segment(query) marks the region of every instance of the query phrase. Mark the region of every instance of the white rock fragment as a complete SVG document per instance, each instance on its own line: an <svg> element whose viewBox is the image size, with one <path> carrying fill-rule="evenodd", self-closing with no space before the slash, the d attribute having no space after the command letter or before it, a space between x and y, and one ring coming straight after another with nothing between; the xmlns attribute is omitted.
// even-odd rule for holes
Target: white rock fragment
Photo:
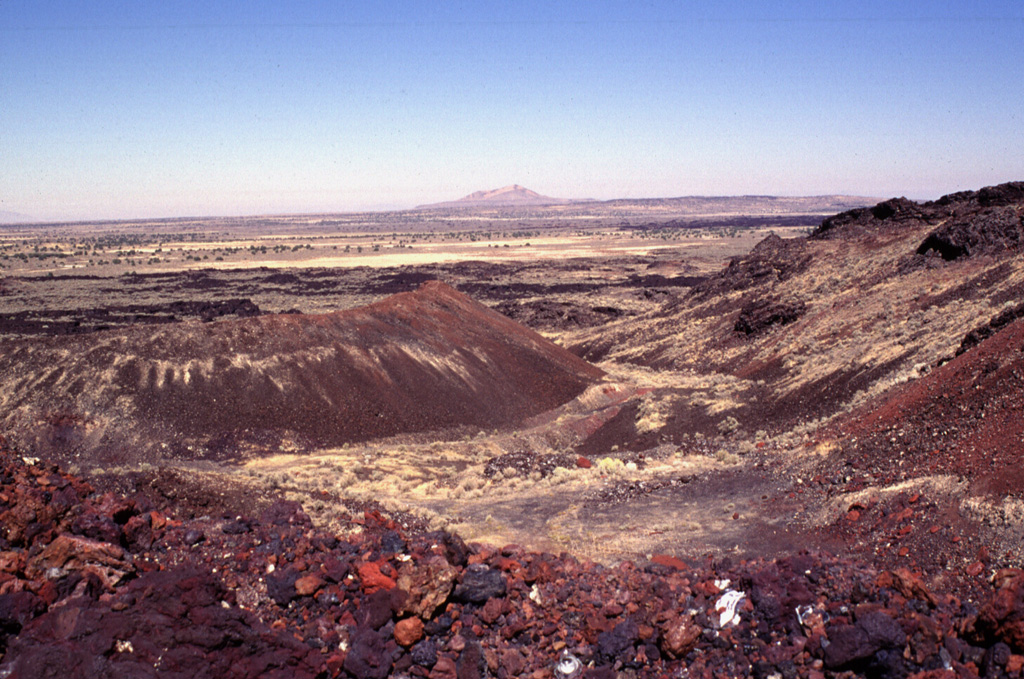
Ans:
<svg viewBox="0 0 1024 679"><path fill-rule="evenodd" d="M733 590L726 590L717 601L715 605L716 611L720 611L719 627L738 624L740 620L740 616L736 611L738 605L745 597L745 593Z"/></svg>
<svg viewBox="0 0 1024 679"><path fill-rule="evenodd" d="M554 674L558 679L575 679L581 676L583 670L583 666L580 660L567 650L564 650L555 667Z"/></svg>

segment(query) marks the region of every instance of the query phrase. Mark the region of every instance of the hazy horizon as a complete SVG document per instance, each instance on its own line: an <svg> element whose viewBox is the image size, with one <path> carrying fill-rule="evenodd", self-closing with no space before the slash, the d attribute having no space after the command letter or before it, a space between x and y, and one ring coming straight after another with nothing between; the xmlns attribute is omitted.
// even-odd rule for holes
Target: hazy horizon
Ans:
<svg viewBox="0 0 1024 679"><path fill-rule="evenodd" d="M349 7L336 3L229 3L0 3L0 209L45 221L340 212L405 209L517 183L547 196L596 200L697 195L852 195L933 199L950 192L1024 179L1024 78L1024 7L1015 2L860 2L820 3L782 0L764 3L726 2L705 8L672 3L575 2L461 5L391 2Z"/></svg>

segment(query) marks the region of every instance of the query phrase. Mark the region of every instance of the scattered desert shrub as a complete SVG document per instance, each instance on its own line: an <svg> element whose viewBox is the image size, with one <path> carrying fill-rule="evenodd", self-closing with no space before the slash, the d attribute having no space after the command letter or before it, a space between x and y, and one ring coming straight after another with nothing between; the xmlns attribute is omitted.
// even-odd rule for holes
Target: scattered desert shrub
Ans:
<svg viewBox="0 0 1024 679"><path fill-rule="evenodd" d="M723 448L716 451L715 456L716 460L725 464L733 464L738 462L738 456Z"/></svg>
<svg viewBox="0 0 1024 679"><path fill-rule="evenodd" d="M549 483L552 485L559 485L567 482L572 478L573 472L567 468L561 467L555 467L549 477Z"/></svg>
<svg viewBox="0 0 1024 679"><path fill-rule="evenodd" d="M356 483L356 477L354 473L349 471L337 476L334 482L335 488L339 490L343 490Z"/></svg>
<svg viewBox="0 0 1024 679"><path fill-rule="evenodd" d="M666 425L668 414L669 404L668 400L656 398L651 395L647 395L642 400L638 409L635 426L637 433L645 433L659 430Z"/></svg>
<svg viewBox="0 0 1024 679"><path fill-rule="evenodd" d="M460 487L465 491L473 491L483 486L485 481L477 474L470 474L460 482Z"/></svg>
<svg viewBox="0 0 1024 679"><path fill-rule="evenodd" d="M736 418L732 416L728 416L717 424L717 429L722 436L727 436L733 433L739 429L740 424Z"/></svg>
<svg viewBox="0 0 1024 679"><path fill-rule="evenodd" d="M598 460L595 468L601 473L612 475L622 473L625 469L625 464L619 459L607 457L603 457Z"/></svg>
<svg viewBox="0 0 1024 679"><path fill-rule="evenodd" d="M754 443L750 441L743 441L738 444L737 449L737 453L741 455L747 455L752 453L757 449Z"/></svg>

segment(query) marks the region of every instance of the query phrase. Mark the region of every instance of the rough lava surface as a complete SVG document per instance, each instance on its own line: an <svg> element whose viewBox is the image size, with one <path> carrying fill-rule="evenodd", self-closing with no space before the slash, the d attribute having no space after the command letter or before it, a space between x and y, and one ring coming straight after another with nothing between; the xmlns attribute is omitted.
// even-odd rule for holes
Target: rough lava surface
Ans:
<svg viewBox="0 0 1024 679"><path fill-rule="evenodd" d="M0 676L23 679L50 677L383 677L472 678L551 677L566 652L580 660L583 677L980 677L1019 676L1024 662L1024 571L1001 569L975 602L930 589L908 569L877 570L817 553L803 552L778 560L701 559L691 564L660 554L644 565L626 561L612 568L562 555L468 545L449 533L409 533L372 511L352 519L352 532L339 535L316 530L298 504L280 500L257 517L232 515L185 520L154 510L146 498L97 493L89 484L48 464L22 460L4 446L0 459Z"/></svg>

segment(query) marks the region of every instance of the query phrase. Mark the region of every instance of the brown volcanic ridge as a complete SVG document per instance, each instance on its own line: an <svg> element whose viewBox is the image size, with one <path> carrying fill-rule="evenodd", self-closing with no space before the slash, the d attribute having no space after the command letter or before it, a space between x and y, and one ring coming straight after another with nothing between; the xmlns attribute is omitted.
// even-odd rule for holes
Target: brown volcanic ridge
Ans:
<svg viewBox="0 0 1024 679"><path fill-rule="evenodd" d="M370 306L323 315L275 315L216 322L133 327L79 336L3 342L0 379L7 386L2 397L2 429L20 448L56 458L101 461L220 458L288 443L328 446L396 434L463 427L476 430L510 426L571 399L603 373L531 331L436 281L414 292L395 295Z"/></svg>

